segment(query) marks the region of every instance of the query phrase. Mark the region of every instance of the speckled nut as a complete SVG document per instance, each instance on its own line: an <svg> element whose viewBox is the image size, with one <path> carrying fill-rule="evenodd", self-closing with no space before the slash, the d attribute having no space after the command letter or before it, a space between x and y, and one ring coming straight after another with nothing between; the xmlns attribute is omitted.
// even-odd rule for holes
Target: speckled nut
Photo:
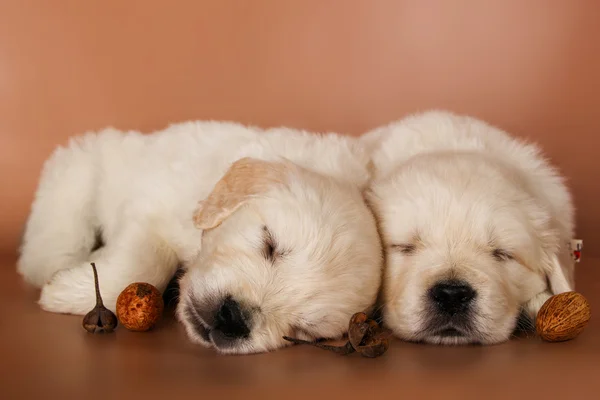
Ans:
<svg viewBox="0 0 600 400"><path fill-rule="evenodd" d="M164 309L164 302L161 294L159 290L148 283L139 282L133 283L128 286L122 291L117 300L116 308L118 320L127 330L140 332L149 330L156 324L161 317Z"/></svg>
<svg viewBox="0 0 600 400"><path fill-rule="evenodd" d="M576 292L567 292L553 296L546 301L538 313L536 320L536 330L538 334L543 339L550 342L557 342L571 340L578 336L585 328L591 317L590 306L588 302L584 296Z"/></svg>

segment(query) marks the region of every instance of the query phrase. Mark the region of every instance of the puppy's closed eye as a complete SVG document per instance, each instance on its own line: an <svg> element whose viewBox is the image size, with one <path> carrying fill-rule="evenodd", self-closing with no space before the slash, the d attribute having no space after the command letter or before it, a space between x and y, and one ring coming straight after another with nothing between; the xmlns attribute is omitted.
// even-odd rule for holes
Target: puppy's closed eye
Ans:
<svg viewBox="0 0 600 400"><path fill-rule="evenodd" d="M263 226L263 245L262 252L265 259L272 262L275 261L277 248L275 240L272 234L269 229L265 226Z"/></svg>
<svg viewBox="0 0 600 400"><path fill-rule="evenodd" d="M503 249L494 249L492 252L492 256L498 261L502 262L503 261L508 261L514 259L513 255L509 252Z"/></svg>
<svg viewBox="0 0 600 400"><path fill-rule="evenodd" d="M291 251L291 249L282 249L280 244L270 230L265 226L263 226L262 253L265 259L273 264L279 259L288 255Z"/></svg>
<svg viewBox="0 0 600 400"><path fill-rule="evenodd" d="M415 253L416 249L416 245L412 244L393 244L389 246L392 251L398 252L405 255L410 255Z"/></svg>

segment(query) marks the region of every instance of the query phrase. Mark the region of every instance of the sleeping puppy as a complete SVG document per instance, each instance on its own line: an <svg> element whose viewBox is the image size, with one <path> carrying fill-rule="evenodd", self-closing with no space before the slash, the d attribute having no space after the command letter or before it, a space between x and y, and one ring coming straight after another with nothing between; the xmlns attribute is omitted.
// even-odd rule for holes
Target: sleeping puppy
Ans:
<svg viewBox="0 0 600 400"><path fill-rule="evenodd" d="M411 116L368 133L362 138L364 145L371 150L376 173L366 195L379 221L386 257L383 294L385 322L400 338L437 344L496 343L508 340L522 316L531 323L542 304L552 295L573 289L573 265L569 245L573 235L574 213L570 194L558 173L542 156L536 147L510 137L504 132L474 118L444 112L433 111Z"/></svg>
<svg viewBox="0 0 600 400"><path fill-rule="evenodd" d="M251 353L267 351L285 346L284 335L311 339L339 337L345 333L352 313L372 307L381 281L382 251L375 221L360 193L369 179L368 156L354 139L331 134L317 135L282 128L264 131L231 123L195 122L174 125L151 135L109 129L72 139L66 148L59 148L46 163L26 227L17 269L28 282L42 288L39 303L44 310L61 313L86 314L95 304L91 260L97 263L101 292L106 306L114 311L117 297L127 284L138 281L150 282L163 292L180 263L185 268L177 313L191 340L224 353Z"/></svg>

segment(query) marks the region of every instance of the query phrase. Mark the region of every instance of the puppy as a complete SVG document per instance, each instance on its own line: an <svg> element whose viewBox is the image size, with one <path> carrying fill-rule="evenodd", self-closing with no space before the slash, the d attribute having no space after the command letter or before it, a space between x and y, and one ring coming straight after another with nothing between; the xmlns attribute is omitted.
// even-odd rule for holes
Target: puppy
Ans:
<svg viewBox="0 0 600 400"><path fill-rule="evenodd" d="M194 122L176 125L149 135L110 129L73 138L66 148L58 148L45 165L25 231L17 269L28 282L42 288L39 303L44 310L60 313L85 314L94 307L94 286L90 261L97 263L101 292L107 307L114 311L118 295L130 282L145 281L163 291L179 265L184 267L177 313L191 340L224 353L252 353L272 350L286 345L281 336L288 335L309 339L341 337L345 332L352 313L372 307L381 281L382 250L374 219L360 194L369 179L368 156L354 139L331 134L317 135L286 129L261 130L232 123Z"/></svg>
<svg viewBox="0 0 600 400"><path fill-rule="evenodd" d="M378 219L386 253L383 294L385 322L400 338L437 344L495 343L506 341L514 331L520 316L531 322L544 302L552 295L574 289L573 264L569 247L574 228L574 212L570 194L558 173L543 157L534 145L525 143L486 123L473 118L440 111L431 111L411 116L370 132L362 138L364 144L372 153L375 175L367 193L367 199Z"/></svg>

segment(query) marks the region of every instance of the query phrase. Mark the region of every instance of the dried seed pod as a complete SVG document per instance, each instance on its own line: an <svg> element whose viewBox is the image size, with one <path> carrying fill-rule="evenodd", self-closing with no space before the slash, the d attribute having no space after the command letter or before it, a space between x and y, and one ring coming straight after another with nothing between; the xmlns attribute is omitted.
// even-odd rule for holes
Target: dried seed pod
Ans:
<svg viewBox="0 0 600 400"><path fill-rule="evenodd" d="M117 318L113 312L109 310L103 305L103 301L100 294L98 277L95 263L91 263L93 271L94 277L96 297L96 305L83 319L83 324L84 329L91 333L112 332L118 324Z"/></svg>
<svg viewBox="0 0 600 400"><path fill-rule="evenodd" d="M367 314L363 312L360 312L353 315L350 320L348 333L348 337L350 342L354 348L358 348L361 344L365 335L369 329L368 318Z"/></svg>
<svg viewBox="0 0 600 400"><path fill-rule="evenodd" d="M362 355L366 357L373 358L383 355L389 347L389 335L382 330L380 330L371 337L366 339L363 345L362 345L355 349Z"/></svg>
<svg viewBox="0 0 600 400"><path fill-rule="evenodd" d="M536 320L536 330L542 339L552 342L567 341L575 338L584 330L591 317L590 306L588 302L584 296L576 292L572 291L563 293L550 297L539 310Z"/></svg>
<svg viewBox="0 0 600 400"><path fill-rule="evenodd" d="M116 306L119 322L129 330L141 332L151 329L158 321L161 317L164 309L164 301L160 292L157 288L147 283L138 282L131 284L124 289L118 297Z"/></svg>
<svg viewBox="0 0 600 400"><path fill-rule="evenodd" d="M389 347L388 333L384 331L376 321L370 318L363 312L354 314L350 321L349 330L349 339L356 351L363 356L371 358L377 357L384 354Z"/></svg>
<svg viewBox="0 0 600 400"><path fill-rule="evenodd" d="M371 319L362 311L353 315L350 320L348 334L349 341L344 346L333 346L327 345L317 342L313 342L292 338L285 336L284 339L296 344L306 344L334 352L337 354L344 355L350 354L356 351L365 357L373 358L383 355L389 347L389 334L382 329L377 322Z"/></svg>

